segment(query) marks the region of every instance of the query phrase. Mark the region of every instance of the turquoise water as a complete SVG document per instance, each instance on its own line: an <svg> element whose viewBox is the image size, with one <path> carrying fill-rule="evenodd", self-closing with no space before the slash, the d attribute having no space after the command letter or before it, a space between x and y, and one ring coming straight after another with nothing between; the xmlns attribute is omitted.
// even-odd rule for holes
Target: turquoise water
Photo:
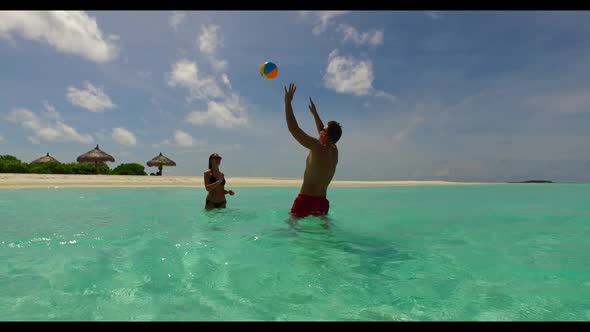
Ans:
<svg viewBox="0 0 590 332"><path fill-rule="evenodd" d="M236 196L228 198L228 210L203 212L204 190L187 188L69 189L0 190L0 320L590 320L590 185L560 185L554 184L433 187L339 188L330 189L331 213L328 221L311 217L290 225L287 213L298 190L294 188L236 188Z"/></svg>

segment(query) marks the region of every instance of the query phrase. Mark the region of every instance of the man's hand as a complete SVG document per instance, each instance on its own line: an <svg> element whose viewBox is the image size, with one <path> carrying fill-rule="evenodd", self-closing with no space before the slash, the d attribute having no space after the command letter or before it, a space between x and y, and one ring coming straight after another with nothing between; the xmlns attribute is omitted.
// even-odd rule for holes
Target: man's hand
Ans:
<svg viewBox="0 0 590 332"><path fill-rule="evenodd" d="M313 115L317 114L317 111L315 105L312 100L311 97L309 99L310 103L309 107L310 111Z"/></svg>
<svg viewBox="0 0 590 332"><path fill-rule="evenodd" d="M289 87L288 91L286 86L285 89L285 103L290 103L292 100L294 96L294 94L296 90L296 87L292 82L289 86Z"/></svg>
<svg viewBox="0 0 590 332"><path fill-rule="evenodd" d="M310 103L309 108L309 109L314 118L314 120L319 134L324 128L324 125L317 112L316 106L315 105L310 96L309 101Z"/></svg>
<svg viewBox="0 0 590 332"><path fill-rule="evenodd" d="M235 194L233 190L229 190L228 193L231 195L229 196L233 196Z"/></svg>

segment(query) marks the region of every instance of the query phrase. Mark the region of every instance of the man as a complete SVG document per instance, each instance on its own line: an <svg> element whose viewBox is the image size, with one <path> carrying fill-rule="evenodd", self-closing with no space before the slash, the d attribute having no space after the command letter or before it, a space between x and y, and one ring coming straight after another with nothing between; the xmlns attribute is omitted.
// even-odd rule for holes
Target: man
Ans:
<svg viewBox="0 0 590 332"><path fill-rule="evenodd" d="M295 200L291 210L291 215L298 218L302 218L311 215L317 216L326 215L329 209L329 202L326 198L327 189L335 173L338 160L338 151L336 144L340 138L342 133L340 124L334 121L329 121L325 127L318 114L315 106L311 98L309 107L310 111L314 117L319 136L317 139L308 135L300 128L294 115L291 103L297 87L291 83L288 90L285 86L285 110L287 125L290 132L295 139L309 151L306 161L303 183L298 196Z"/></svg>

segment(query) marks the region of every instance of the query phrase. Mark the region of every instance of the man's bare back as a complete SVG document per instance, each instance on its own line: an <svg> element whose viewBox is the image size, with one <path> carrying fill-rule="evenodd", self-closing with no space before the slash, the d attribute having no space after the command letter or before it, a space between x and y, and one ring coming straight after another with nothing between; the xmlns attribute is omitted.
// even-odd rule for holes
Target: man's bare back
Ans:
<svg viewBox="0 0 590 332"><path fill-rule="evenodd" d="M338 151L336 144L341 135L341 129L339 124L334 121L330 121L325 127L318 114L314 104L310 97L310 111L314 117L319 136L318 138L311 137L300 128L294 115L291 104L296 88L294 84L290 84L288 91L285 86L285 111L288 128L293 137L303 146L310 150L307 157L303 183L299 195L296 199L291 210L291 214L298 217L303 217L309 215L324 215L328 213L329 205L327 198L327 189L333 178L335 173L338 160Z"/></svg>

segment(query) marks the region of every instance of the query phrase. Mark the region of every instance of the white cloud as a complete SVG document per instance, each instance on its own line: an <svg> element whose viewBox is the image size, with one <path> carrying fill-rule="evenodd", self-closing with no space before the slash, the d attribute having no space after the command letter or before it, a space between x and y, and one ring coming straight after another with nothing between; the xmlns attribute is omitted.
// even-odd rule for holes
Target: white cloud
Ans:
<svg viewBox="0 0 590 332"><path fill-rule="evenodd" d="M231 83L227 75L227 74L223 73L221 78L223 83L226 84L231 90Z"/></svg>
<svg viewBox="0 0 590 332"><path fill-rule="evenodd" d="M395 101L395 96L386 92L374 89L373 85L374 77L372 66L372 61L357 59L352 56L339 55L338 51L334 50L329 54L326 72L323 78L325 87L337 92L345 94L351 94L357 96L366 96L370 95L376 97L384 98L390 101Z"/></svg>
<svg viewBox="0 0 590 332"><path fill-rule="evenodd" d="M227 70L228 64L227 60L215 58L216 51L223 45L221 37L219 33L220 26L215 25L211 24L201 26L201 32L198 37L197 41L200 51L208 56L211 65L214 70L218 72L224 72Z"/></svg>
<svg viewBox="0 0 590 332"><path fill-rule="evenodd" d="M176 130L174 133L174 140L177 145L183 147L192 147L194 142L194 141L193 137L189 134L181 130Z"/></svg>
<svg viewBox="0 0 590 332"><path fill-rule="evenodd" d="M200 99L211 98L218 98L224 96L223 92L215 80L211 77L200 78L197 64L186 59L182 59L173 64L171 72L166 74L168 85L172 87L180 86L188 89L192 98Z"/></svg>
<svg viewBox="0 0 590 332"><path fill-rule="evenodd" d="M30 136L28 136L27 139L28 140L32 143L35 144L40 144L40 141L34 137Z"/></svg>
<svg viewBox="0 0 590 332"><path fill-rule="evenodd" d="M24 128L32 130L37 130L42 127L40 119L32 111L25 109L17 109L5 117L6 120L10 122L20 124Z"/></svg>
<svg viewBox="0 0 590 332"><path fill-rule="evenodd" d="M186 13L183 12L173 11L172 14L169 19L169 23L170 25L173 29L176 32L179 25L184 21L186 17Z"/></svg>
<svg viewBox="0 0 590 332"><path fill-rule="evenodd" d="M60 114L56 111L56 109L52 106L45 100L43 101L43 105L45 109L45 113L47 117L51 119L60 120L61 118Z"/></svg>
<svg viewBox="0 0 590 332"><path fill-rule="evenodd" d="M409 135L410 128L403 128L403 129L397 132L393 137L394 141L397 142L403 142L406 140L408 133Z"/></svg>
<svg viewBox="0 0 590 332"><path fill-rule="evenodd" d="M217 32L219 30L219 26L211 24L209 25L203 25L201 28L201 32L198 38L198 44L199 48L202 53L210 55L214 54L219 47L223 45L220 37Z"/></svg>
<svg viewBox="0 0 590 332"><path fill-rule="evenodd" d="M116 127L118 128L113 128L112 133L112 138L120 144L128 146L134 146L138 143L137 142L135 135L130 131L123 127Z"/></svg>
<svg viewBox="0 0 590 332"><path fill-rule="evenodd" d="M323 79L326 87L339 93L352 94L358 96L369 95L372 90L372 83L374 79L371 60L358 60L351 56L339 55L336 50L330 53L328 65Z"/></svg>
<svg viewBox="0 0 590 332"><path fill-rule="evenodd" d="M375 30L367 32L360 32L354 27L350 25L346 24L340 24L337 29L343 36L343 42L352 42L358 45L368 45L372 47L375 47L383 44L384 33L383 30Z"/></svg>
<svg viewBox="0 0 590 332"><path fill-rule="evenodd" d="M218 71L223 71L227 70L228 64L229 63L225 60L220 60L213 58L215 57L210 57L211 64L214 69Z"/></svg>
<svg viewBox="0 0 590 332"><path fill-rule="evenodd" d="M394 102L396 99L397 98L393 95L389 93L379 90L375 90L373 94L376 97L378 97L386 99L391 102Z"/></svg>
<svg viewBox="0 0 590 332"><path fill-rule="evenodd" d="M4 137L0 135L0 141L1 143L4 139Z"/></svg>
<svg viewBox="0 0 590 332"><path fill-rule="evenodd" d="M9 43L11 47L16 48L16 42L12 36L6 32L4 32L0 30L0 40L3 40Z"/></svg>
<svg viewBox="0 0 590 332"><path fill-rule="evenodd" d="M216 25L205 25L201 27L201 33L198 38L199 49L208 56L211 66L217 73L221 73L221 81L231 89L231 85L228 77L226 73L228 66L227 60L215 58L215 53L220 46L223 46L219 32L220 27ZM214 92L218 87L213 84L212 88ZM213 78L205 78L204 80L209 80L213 83Z"/></svg>
<svg viewBox="0 0 590 332"><path fill-rule="evenodd" d="M407 138L411 131L413 131L418 125L422 124L425 120L422 116L414 116L405 127L400 130L393 136L393 140L395 144L400 144L406 141Z"/></svg>
<svg viewBox="0 0 590 332"><path fill-rule="evenodd" d="M92 142L93 140L92 136L88 135L82 135L77 132L75 128L71 127L60 121L56 121L56 128L59 133L55 138L58 140L70 141L74 141L87 144Z"/></svg>
<svg viewBox="0 0 590 332"><path fill-rule="evenodd" d="M237 95L233 94L223 102L210 101L207 106L208 106L206 111L193 111L188 115L186 121L194 125L212 124L220 128L234 128L247 126L248 122L248 118L245 108L242 104L240 99Z"/></svg>
<svg viewBox="0 0 590 332"><path fill-rule="evenodd" d="M299 11L299 14L304 16L311 15L315 18L314 25L312 30L313 34L318 35L325 31L328 26L330 25L332 20L337 17L346 14L350 11Z"/></svg>
<svg viewBox="0 0 590 332"><path fill-rule="evenodd" d="M87 134L85 135L78 133L76 129L58 120L44 121L33 112L27 109L21 108L13 111L5 117L7 121L17 124L24 128L33 132L35 136L32 136L28 139L33 142L37 142L41 139L51 142L77 142L85 144L91 143L93 140L92 136Z"/></svg>
<svg viewBox="0 0 590 332"><path fill-rule="evenodd" d="M170 140L166 139L162 141L163 142L152 144L153 149L154 148L159 148L161 146L165 145L169 145L171 144Z"/></svg>
<svg viewBox="0 0 590 332"><path fill-rule="evenodd" d="M173 64L170 72L166 73L167 84L172 87L180 86L188 89L190 94L187 100L195 99L207 101L207 109L192 112L187 115L186 121L194 125L211 124L219 128L234 128L247 126L248 119L245 105L238 95L231 92L232 86L229 76L224 72L227 68L227 61L216 59L214 53L221 44L218 33L219 27L214 25L203 26L199 41L199 46L202 52L207 54L212 66L220 77L216 78L210 76L202 75L196 63L187 59L182 59Z"/></svg>
<svg viewBox="0 0 590 332"><path fill-rule="evenodd" d="M13 40L11 34L17 34L26 39L47 43L59 51L64 53L77 55L98 63L108 62L116 57L117 48L114 42L119 37L111 35L105 38L98 26L95 18L82 11L0 11L0 36L4 36L2 39Z"/></svg>
<svg viewBox="0 0 590 332"><path fill-rule="evenodd" d="M72 86L68 87L66 97L72 104L86 109L92 112L104 112L105 110L112 109L116 107L112 102L109 96L105 94L102 88L93 86L90 82L84 82L84 89L79 89Z"/></svg>
<svg viewBox="0 0 590 332"><path fill-rule="evenodd" d="M425 15L426 15L432 19L437 20L441 17L441 14L437 11L424 11Z"/></svg>

